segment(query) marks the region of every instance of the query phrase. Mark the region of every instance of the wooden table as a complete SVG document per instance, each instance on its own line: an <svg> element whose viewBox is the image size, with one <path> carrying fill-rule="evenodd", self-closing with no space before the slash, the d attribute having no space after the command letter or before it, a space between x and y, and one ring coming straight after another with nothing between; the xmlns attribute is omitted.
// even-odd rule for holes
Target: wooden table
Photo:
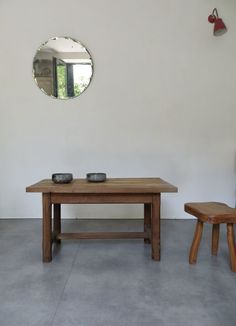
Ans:
<svg viewBox="0 0 236 326"><path fill-rule="evenodd" d="M89 182L85 179L76 179L68 184L55 184L48 178L26 188L26 192L38 192L42 193L43 214L42 219L42 234L43 232L42 242L43 262L50 262L52 259L52 243L67 239L132 239L143 238L146 243L151 243L152 251L152 259L160 261L160 217L161 193L166 192L177 192L177 188L174 186L159 178L110 178L106 182L96 183ZM61 204L118 204L144 204L144 232L97 232L61 233ZM53 207L53 224L52 221L52 205Z"/></svg>

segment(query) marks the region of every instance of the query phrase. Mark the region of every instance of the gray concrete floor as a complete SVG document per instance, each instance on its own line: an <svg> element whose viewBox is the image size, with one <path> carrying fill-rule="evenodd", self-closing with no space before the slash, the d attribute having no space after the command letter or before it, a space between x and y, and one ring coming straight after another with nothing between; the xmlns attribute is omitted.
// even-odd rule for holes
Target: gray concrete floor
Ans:
<svg viewBox="0 0 236 326"><path fill-rule="evenodd" d="M236 326L236 273L230 272L225 227L222 227L220 247L218 257L212 257L210 253L211 233L210 225L206 225L199 253L198 264L191 267L188 263L188 251L192 238L195 220L162 220L162 255L161 262L153 262L150 257L150 247L141 240L105 240L64 241L60 248L55 248L53 263L43 264L41 260L41 220L0 220L0 326L133 326L184 326ZM103 220L63 220L63 231L88 230L92 231L103 230L142 230L142 221L122 220L107 221Z"/></svg>

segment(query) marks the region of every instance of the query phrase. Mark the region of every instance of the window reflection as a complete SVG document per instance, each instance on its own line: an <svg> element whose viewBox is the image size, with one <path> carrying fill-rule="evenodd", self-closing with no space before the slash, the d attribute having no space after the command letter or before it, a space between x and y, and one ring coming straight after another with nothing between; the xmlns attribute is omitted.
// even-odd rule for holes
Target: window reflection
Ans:
<svg viewBox="0 0 236 326"><path fill-rule="evenodd" d="M41 46L34 57L33 66L33 71L35 80L40 89L45 93L50 96L61 99L66 99L79 96L88 86L91 80L93 72L93 68L91 56L84 46L80 42L67 38L53 38Z"/></svg>

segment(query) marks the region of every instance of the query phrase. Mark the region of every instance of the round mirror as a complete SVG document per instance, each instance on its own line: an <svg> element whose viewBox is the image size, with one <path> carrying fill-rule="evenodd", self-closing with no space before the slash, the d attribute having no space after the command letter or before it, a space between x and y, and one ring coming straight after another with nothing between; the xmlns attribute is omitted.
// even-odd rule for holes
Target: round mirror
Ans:
<svg viewBox="0 0 236 326"><path fill-rule="evenodd" d="M93 66L92 59L88 51L80 42L68 37L56 37L50 39L39 47L35 55L33 62L33 73L34 79L38 87L46 94L54 98L61 99L68 99L77 97L87 88L90 83L93 73Z"/></svg>

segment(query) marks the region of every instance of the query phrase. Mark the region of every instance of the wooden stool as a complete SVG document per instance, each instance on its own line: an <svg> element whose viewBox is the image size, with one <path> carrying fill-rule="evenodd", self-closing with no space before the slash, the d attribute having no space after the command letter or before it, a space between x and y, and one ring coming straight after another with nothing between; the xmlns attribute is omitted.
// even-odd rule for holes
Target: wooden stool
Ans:
<svg viewBox="0 0 236 326"><path fill-rule="evenodd" d="M186 203L184 207L185 211L186 212L194 216L198 219L193 240L190 251L189 256L189 264L195 264L197 260L197 255L201 239L203 228L203 223L207 222L213 225L212 230L212 255L217 255L219 239L220 224L223 223L227 224L227 236L231 268L232 272L236 272L236 254L234 232L234 228L233 224L236 223L236 209L230 207L223 203L213 202L202 202L197 203Z"/></svg>

